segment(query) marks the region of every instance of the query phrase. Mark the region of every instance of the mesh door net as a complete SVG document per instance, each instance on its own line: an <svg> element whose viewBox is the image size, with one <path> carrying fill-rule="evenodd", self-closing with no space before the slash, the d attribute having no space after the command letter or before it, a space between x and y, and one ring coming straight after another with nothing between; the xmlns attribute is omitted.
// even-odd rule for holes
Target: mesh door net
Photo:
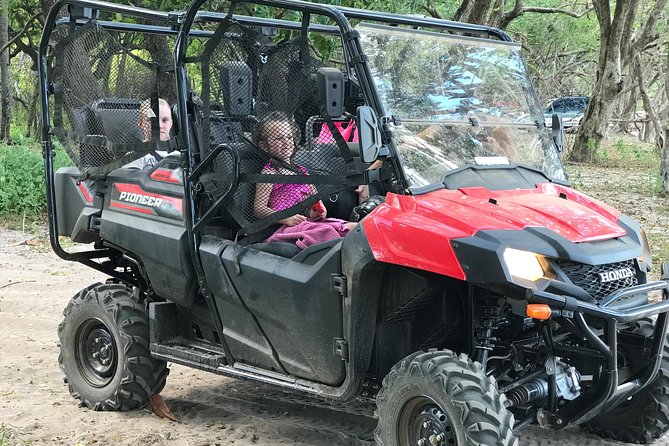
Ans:
<svg viewBox="0 0 669 446"><path fill-rule="evenodd" d="M167 82L165 75L169 68L152 62L150 51L135 49L148 45L142 33L111 33L93 21L66 35L56 43L53 51L54 107L52 130L84 177L103 175L155 150L174 150L175 146L172 134L160 135L159 120L169 108L168 101L174 101L174 82ZM169 39L165 36L152 36L153 39Z"/></svg>
<svg viewBox="0 0 669 446"><path fill-rule="evenodd" d="M324 114L325 108L319 97L316 79L318 69L324 66L312 53L306 35L277 44L229 18L220 25L214 36L206 45L201 60L202 84L202 146L200 150L204 155L218 145L225 144L225 154L216 158L202 179L198 188L206 198L200 202L202 215L227 189L219 186L234 174L234 158L238 159L238 184L222 204L222 213L228 225L242 229L242 233L251 234L281 219L298 214L308 214L308 209L322 199L360 183L362 178L348 144L354 139L354 122L349 116L331 117ZM228 156L232 150L237 156Z"/></svg>

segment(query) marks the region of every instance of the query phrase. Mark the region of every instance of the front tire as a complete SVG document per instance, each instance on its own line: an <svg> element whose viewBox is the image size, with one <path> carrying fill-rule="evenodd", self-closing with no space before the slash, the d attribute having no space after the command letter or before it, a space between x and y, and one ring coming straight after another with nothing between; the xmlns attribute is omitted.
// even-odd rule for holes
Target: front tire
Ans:
<svg viewBox="0 0 669 446"><path fill-rule="evenodd" d="M95 410L117 410L124 411L146 407L150 396L159 392L164 387L168 370L165 362L152 358L149 349L148 311L145 299L140 292L119 284L94 284L83 290L73 297L64 311L64 318L58 329L60 344L59 364L66 376L70 393L88 407Z"/></svg>
<svg viewBox="0 0 669 446"><path fill-rule="evenodd" d="M665 338L661 363L657 377L642 390L610 411L594 418L584 425L584 429L603 438L612 439L623 442L642 444L649 444L663 435L669 428L669 350L668 339ZM654 330L653 323L648 320L640 320L635 323L634 332L642 334L647 337L651 336Z"/></svg>
<svg viewBox="0 0 669 446"><path fill-rule="evenodd" d="M384 380L382 388L377 396L377 414L379 421L375 434L377 444L384 446L433 445L456 445L460 446L479 445L517 445L518 441L512 432L514 418L504 405L505 397L499 395L493 378L486 376L481 365L473 362L465 355L458 356L448 350L415 353L396 364Z"/></svg>

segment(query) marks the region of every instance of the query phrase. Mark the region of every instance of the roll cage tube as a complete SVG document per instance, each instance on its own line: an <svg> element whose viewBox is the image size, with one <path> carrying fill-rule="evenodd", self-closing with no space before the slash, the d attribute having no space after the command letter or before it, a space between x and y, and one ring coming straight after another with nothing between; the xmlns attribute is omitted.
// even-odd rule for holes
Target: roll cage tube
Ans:
<svg viewBox="0 0 669 446"><path fill-rule="evenodd" d="M188 8L182 19L180 30L176 38L174 54L176 78L178 118L180 131L178 136L182 154L184 177L184 215L190 252L200 289L206 301L217 331L223 340L223 324L218 311L216 302L207 282L199 253L200 235L194 229L196 214L193 189L195 162L191 145L187 100L189 93L189 85L186 71L188 38L195 20L208 18L220 21L229 15L217 14L198 14L198 10L207 0L195 0ZM357 33L351 27L345 16L335 8L299 1L275 0L244 2L295 10L308 14L317 14L329 17L338 25L346 49L355 63L354 67L363 95L379 115L383 114L382 104L372 80L371 69L362 56L361 44ZM222 342L230 365L235 363L227 344ZM343 393L352 392L350 386L343 385Z"/></svg>
<svg viewBox="0 0 669 446"><path fill-rule="evenodd" d="M132 282L131 278L111 268L106 267L92 259L108 257L114 252L110 249L99 249L74 253L70 253L64 250L60 244L58 237L56 204L54 182L53 159L54 155L50 132L51 128L49 103L50 83L48 77L48 67L47 54L50 36L57 24L57 14L66 6L78 6L118 13L156 21L168 22L172 19L169 13L101 1L81 0L59 0L53 6L48 13L40 40L38 51L38 68L41 114L43 155L45 172L47 215L48 219L50 243L55 253L64 260L80 262L85 265L126 282Z"/></svg>
<svg viewBox="0 0 669 446"><path fill-rule="evenodd" d="M316 14L326 16L332 19L338 27L307 24L305 29L340 35L352 66L367 104L371 106L380 117L385 115L384 107L374 84L371 69L365 57L359 35L351 26L347 17L378 22L415 26L425 26L457 33L472 33L505 41L512 40L501 31L486 27L466 25L432 19L417 18L351 8L342 8L296 0L256 0L235 2L231 4L232 9L242 3L249 3L298 11L306 15ZM200 20L221 21L228 17L232 17L242 23L270 25L290 29L304 29L304 25L294 22L266 19L256 19L233 15L234 9L225 14L197 11L207 0L194 0L180 18L181 27L176 39L174 58L175 62L178 116L180 132L178 136L182 153L184 176L184 216L191 255L200 286L212 314L217 314L215 301L207 283L198 250L200 242L198 231L194 231L194 223L197 219L193 191L195 162L191 145L187 99L189 95L189 85L186 70L188 41L194 22ZM392 161L400 185L406 190L408 184L399 160L396 156ZM214 318L218 330L222 335L222 323L219 318ZM383 126L382 131L384 141L390 141L390 136Z"/></svg>
<svg viewBox="0 0 669 446"><path fill-rule="evenodd" d="M188 81L185 67L189 34L195 21L208 19L220 21L232 14L208 13L201 13L197 11L207 0L195 0L188 8L183 19L181 28L176 40L175 53L178 104L180 127L181 131L179 135L180 143L186 159L184 166L184 196L186 205L184 212L192 256L201 284L205 283L203 272L198 253L199 241L197 234L193 234L193 225L196 219L195 206L192 193L194 162L187 113ZM362 57L361 45L356 33L342 12L335 8L324 5L300 1L278 0L255 0L257 1L241 2L234 4L248 3L271 6L312 14L324 15L332 19L338 26L346 48L354 61L358 61L354 67L364 96L379 115L383 114L382 104L379 98L372 80L371 70Z"/></svg>

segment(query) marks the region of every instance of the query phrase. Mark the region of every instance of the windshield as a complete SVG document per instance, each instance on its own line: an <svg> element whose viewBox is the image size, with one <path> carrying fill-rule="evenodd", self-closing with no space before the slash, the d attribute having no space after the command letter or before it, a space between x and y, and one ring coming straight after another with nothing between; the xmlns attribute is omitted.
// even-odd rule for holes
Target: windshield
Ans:
<svg viewBox="0 0 669 446"><path fill-rule="evenodd" d="M356 26L361 35L365 52L368 56L375 84L385 108L386 115L400 118L401 125L391 125L393 142L402 160L411 188L440 183L447 171L470 164L488 165L523 164L540 169L553 179L566 179L558 154L543 123L543 113L534 94L517 44L366 24Z"/></svg>

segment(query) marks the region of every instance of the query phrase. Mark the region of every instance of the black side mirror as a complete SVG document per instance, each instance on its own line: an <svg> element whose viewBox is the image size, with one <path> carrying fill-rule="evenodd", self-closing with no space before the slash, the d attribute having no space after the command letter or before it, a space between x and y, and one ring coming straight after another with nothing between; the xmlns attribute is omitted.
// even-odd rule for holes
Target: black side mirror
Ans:
<svg viewBox="0 0 669 446"><path fill-rule="evenodd" d="M330 67L320 67L317 72L317 84L320 100L325 106L325 110L328 116L332 118L338 118L344 113L344 75L340 70Z"/></svg>
<svg viewBox="0 0 669 446"><path fill-rule="evenodd" d="M564 139L565 141L564 133L564 129L561 115L557 113L552 113L552 123L551 127L552 131L552 138L555 145L559 153L562 153L564 149Z"/></svg>
<svg viewBox="0 0 669 446"><path fill-rule="evenodd" d="M357 121L359 132L360 153L362 162L367 163L373 163L378 157L382 145L381 134L379 127L379 120L374 110L368 106L361 106L357 108Z"/></svg>

